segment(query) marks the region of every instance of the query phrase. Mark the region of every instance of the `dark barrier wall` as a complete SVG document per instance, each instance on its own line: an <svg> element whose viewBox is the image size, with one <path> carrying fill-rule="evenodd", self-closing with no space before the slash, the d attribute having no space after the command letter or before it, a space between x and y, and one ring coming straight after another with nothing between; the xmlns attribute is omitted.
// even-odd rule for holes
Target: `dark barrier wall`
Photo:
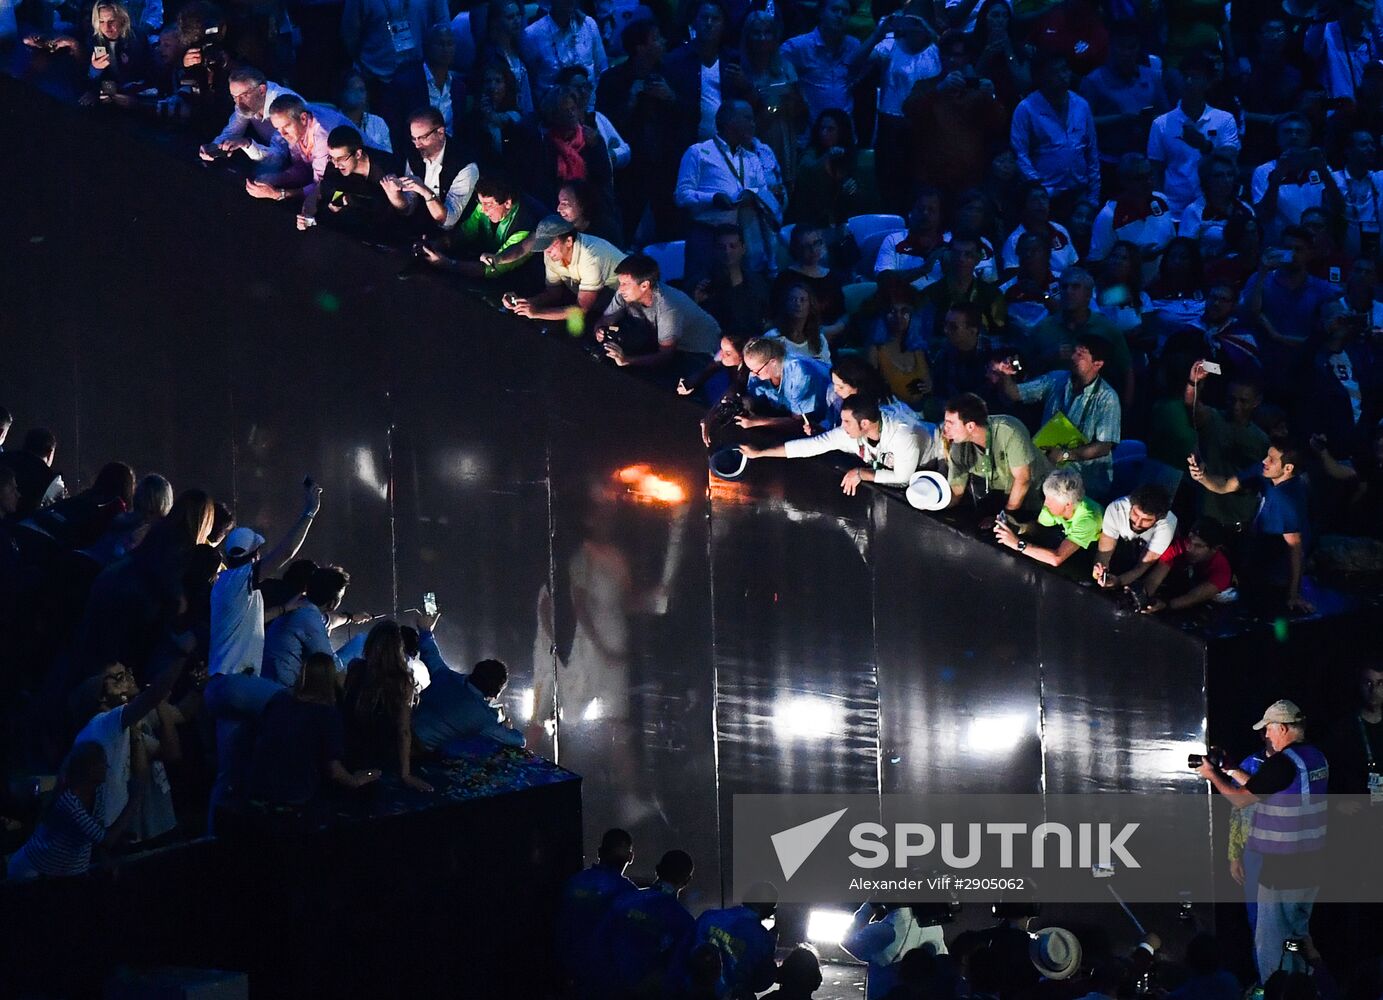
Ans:
<svg viewBox="0 0 1383 1000"><path fill-rule="evenodd" d="M844 498L833 475L814 463L759 463L744 483L709 485L693 409L463 296L436 275L400 283L399 261L320 230L298 234L283 208L248 199L232 180L196 166L193 137L159 150L130 136L128 122L57 106L14 82L0 79L0 118L8 134L43 137L0 165L8 197L0 207L1 401L18 415L15 433L46 424L60 437L58 464L78 487L113 457L233 501L242 521L273 537L294 519L304 472L325 485L324 508L306 551L344 564L354 576L346 607L380 613L414 607L433 590L443 610L440 644L455 667L497 655L511 665L510 711L539 720L562 708L555 736L532 724L533 745L584 776L586 844L613 822L631 827L640 847L635 869L647 873L663 849L685 846L698 861L696 906L721 898L732 795L750 791L1198 789L1185 768L1185 752L1203 747L1204 644L1154 620L1119 617L1110 603L878 492Z"/></svg>

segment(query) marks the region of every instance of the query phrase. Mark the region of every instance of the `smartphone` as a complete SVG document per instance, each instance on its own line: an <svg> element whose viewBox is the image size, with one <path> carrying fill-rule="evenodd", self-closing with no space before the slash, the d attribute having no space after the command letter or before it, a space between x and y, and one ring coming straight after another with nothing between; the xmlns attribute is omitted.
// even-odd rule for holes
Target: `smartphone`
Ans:
<svg viewBox="0 0 1383 1000"><path fill-rule="evenodd" d="M428 592L423 595L423 600L422 604L424 614L429 617L437 615L437 608L436 595L432 592Z"/></svg>
<svg viewBox="0 0 1383 1000"><path fill-rule="evenodd" d="M1201 366L1202 371L1210 375L1222 375L1222 368L1219 363L1208 361L1202 361Z"/></svg>
<svg viewBox="0 0 1383 1000"><path fill-rule="evenodd" d="M100 45L94 47L93 55L102 57L106 56L108 51L106 46Z"/></svg>

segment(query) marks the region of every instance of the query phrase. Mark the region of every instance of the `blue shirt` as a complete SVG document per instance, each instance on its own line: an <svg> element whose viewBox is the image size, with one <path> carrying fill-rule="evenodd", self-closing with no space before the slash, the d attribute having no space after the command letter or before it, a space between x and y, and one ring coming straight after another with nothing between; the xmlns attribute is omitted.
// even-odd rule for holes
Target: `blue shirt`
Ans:
<svg viewBox="0 0 1383 1000"><path fill-rule="evenodd" d="M826 109L841 109L848 115L853 114L853 96L848 65L861 46L859 39L849 35L844 36L838 53L832 53L825 43L818 28L810 32L789 38L780 46L780 55L795 68L801 94L808 106L810 119L814 121Z"/></svg>
<svg viewBox="0 0 1383 1000"><path fill-rule="evenodd" d="M1097 377L1083 389L1078 389L1072 381L1069 373L1056 370L1018 385L1020 399L1026 403L1042 401L1044 406L1042 420L1044 425L1060 411L1092 442L1118 443L1121 439L1121 405L1117 394L1103 378ZM1088 494L1104 500L1112 487L1113 461L1112 452L1098 458L1068 463L1081 472Z"/></svg>
<svg viewBox="0 0 1383 1000"><path fill-rule="evenodd" d="M616 994L625 991L646 995L669 991L665 979L671 968L671 960L695 928L695 920L678 899L674 887L659 881L652 887L622 894L615 899L596 933L593 952L598 968L592 970L591 981Z"/></svg>
<svg viewBox="0 0 1383 1000"><path fill-rule="evenodd" d="M1309 337L1315 332L1317 319L1323 305L1339 297L1338 289L1319 278L1309 275L1300 289L1292 290L1284 283L1281 270L1274 270L1267 275L1263 288L1262 312L1279 334L1294 338ZM1259 343L1265 375L1271 387L1290 385L1300 375L1294 369L1307 358L1304 347L1284 345L1269 337L1262 337ZM1253 294L1260 276L1256 274L1247 281L1240 303L1246 304ZM1245 311L1244 320L1254 326L1254 318Z"/></svg>
<svg viewBox="0 0 1383 1000"><path fill-rule="evenodd" d="M598 863L570 877L563 889L556 924L558 958L562 968L570 974L579 975L588 962L596 931L616 898L627 892L637 891L635 884L618 871Z"/></svg>
<svg viewBox="0 0 1383 1000"><path fill-rule="evenodd" d="M288 688L296 687L306 658L312 653L321 652L333 656L338 674L343 672L343 667L331 644L324 614L316 605L307 605L280 616L270 623L265 635L262 676Z"/></svg>
<svg viewBox="0 0 1383 1000"><path fill-rule="evenodd" d="M1018 104L1011 123L1011 144L1017 157L1020 170L1026 179L1040 181L1051 194L1074 190L1096 193L1100 187L1100 163L1094 120L1088 103L1079 95L1068 92L1067 114L1062 119L1043 94L1035 91Z"/></svg>
<svg viewBox="0 0 1383 1000"><path fill-rule="evenodd" d="M775 936L764 927L759 914L747 906L741 905L737 907L705 911L696 922L692 936L687 941L686 954L705 942L713 945L721 953L722 969L717 996L750 990L756 993L763 992L774 984L777 969L774 964Z"/></svg>
<svg viewBox="0 0 1383 1000"><path fill-rule="evenodd" d="M1263 475L1261 466L1250 466L1237 475L1242 491L1260 494L1259 507L1250 527L1253 543L1250 554L1252 566L1246 571L1244 578L1279 584L1286 583L1289 577L1288 554L1281 535L1298 532L1302 537L1303 549L1309 549L1308 487L1304 478L1295 475L1284 483L1276 486Z"/></svg>
<svg viewBox="0 0 1383 1000"><path fill-rule="evenodd" d="M816 418L824 416L828 409L828 396L831 388L830 367L817 359L795 355L787 355L782 362L783 373L780 385L775 387L772 382L751 375L747 390L750 397L764 400L793 415L812 415L814 423L819 422Z"/></svg>
<svg viewBox="0 0 1383 1000"><path fill-rule="evenodd" d="M421 631L419 656L427 667L431 682L424 690L411 718L414 737L426 748L459 751L458 742L486 736L505 746L524 746L523 734L502 724L499 712L470 681L468 676L452 670L442 656L432 633L428 631Z"/></svg>

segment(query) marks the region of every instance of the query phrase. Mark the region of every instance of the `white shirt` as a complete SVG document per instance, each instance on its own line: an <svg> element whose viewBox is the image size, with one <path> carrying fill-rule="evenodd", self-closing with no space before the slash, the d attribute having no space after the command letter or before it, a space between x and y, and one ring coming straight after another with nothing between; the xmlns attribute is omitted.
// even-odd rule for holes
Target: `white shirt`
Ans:
<svg viewBox="0 0 1383 1000"><path fill-rule="evenodd" d="M709 66L702 66L700 74L700 116L698 128L698 138L704 140L712 138L715 134L715 118L721 102L720 61L718 57L715 62Z"/></svg>
<svg viewBox="0 0 1383 1000"><path fill-rule="evenodd" d="M1164 165L1164 190L1170 203L1174 217L1179 218L1182 211L1200 195L1198 168L1201 152L1181 139L1183 127L1191 121L1179 105L1155 119L1150 130L1147 151L1148 158ZM1240 144L1237 123L1231 114L1207 105L1194 125L1197 131L1211 140L1215 149L1239 150Z"/></svg>
<svg viewBox="0 0 1383 1000"><path fill-rule="evenodd" d="M618 288L618 278L614 271L626 256L624 252L607 241L587 234L579 234L573 245L572 258L569 264L564 265L545 254L543 255L547 285L562 285L574 293L581 291L595 291Z"/></svg>
<svg viewBox="0 0 1383 1000"><path fill-rule="evenodd" d="M786 458L810 457L833 451L840 451L858 456L875 471L874 482L881 485L906 486L923 460L924 451L935 451L935 433L930 434L931 440L923 440L928 432L903 423L881 412L880 435L878 442L871 442L866 438L853 438L840 426L812 437L788 440L784 445Z"/></svg>
<svg viewBox="0 0 1383 1000"><path fill-rule="evenodd" d="M744 191L753 192L775 220L781 217L781 207L771 187L772 179L765 167L766 157L761 149L744 147L732 152L724 141L717 136L691 146L682 157L675 194L676 205L690 212L694 221L708 225L731 224L738 220L737 208L724 209L713 205L714 195L724 193L734 201Z"/></svg>
<svg viewBox="0 0 1383 1000"><path fill-rule="evenodd" d="M879 113L901 116L903 112L903 104L917 82L939 76L941 72L941 62L938 48L934 43L916 54L906 53L895 41L894 37L887 37L876 45L870 56L870 61L884 65L878 100Z"/></svg>
<svg viewBox="0 0 1383 1000"><path fill-rule="evenodd" d="M1364 22L1363 37L1352 42L1344 37L1340 22L1334 21L1324 25L1322 37L1323 50L1320 55L1323 66L1322 76L1327 90L1327 96L1333 99L1354 99L1356 89L1363 79L1365 68L1381 56L1373 33L1376 27L1369 21Z"/></svg>
<svg viewBox="0 0 1383 1000"><path fill-rule="evenodd" d="M1126 496L1111 502L1105 509L1102 526L1102 534L1120 540L1142 542L1146 553L1161 557L1174 539L1178 522L1175 514L1170 511L1145 531L1136 531L1131 527L1130 516L1132 500Z"/></svg>
<svg viewBox="0 0 1383 1000"><path fill-rule="evenodd" d="M1144 280L1150 280L1157 272L1158 258L1178 232L1172 217L1166 196L1155 191L1148 207L1125 218L1119 215L1120 203L1111 199L1101 210L1094 221L1089 259L1095 261L1105 260L1116 241L1128 241L1140 246L1144 256Z"/></svg>
<svg viewBox="0 0 1383 1000"><path fill-rule="evenodd" d="M1078 259L1078 253L1072 243L1069 232L1059 223L1051 222L1052 235L1050 268L1053 276L1059 277L1065 268L1076 265ZM1002 266L1007 269L1018 268L1017 244L1027 231L1021 222L1005 241L1002 251Z"/></svg>
<svg viewBox="0 0 1383 1000"><path fill-rule="evenodd" d="M456 225L469 202L480 173L477 163L470 163L458 172L444 196L446 212L442 227L449 230ZM420 180L435 196L440 194L442 163L445 152L445 144L434 160L423 159L424 176L418 179L410 164L405 168L405 175Z"/></svg>
<svg viewBox="0 0 1383 1000"><path fill-rule="evenodd" d="M1314 169L1295 177L1287 177L1279 184L1276 213L1273 219L1269 220L1264 240L1269 242L1277 239L1283 228L1299 224L1304 209L1322 206L1325 187L1323 177ZM1269 175L1277 166L1278 160L1271 160L1256 167L1252 173L1250 189L1252 202L1255 208L1261 203L1269 187Z"/></svg>
<svg viewBox="0 0 1383 1000"><path fill-rule="evenodd" d="M824 336L820 338L821 346L819 352L813 352L807 343L799 343L784 337L778 329L774 328L763 334L764 337L778 339L782 341L788 353L806 357L811 357L821 361L829 366L831 362L831 353L829 345Z"/></svg>
<svg viewBox="0 0 1383 1000"><path fill-rule="evenodd" d="M1201 251L1204 257L1218 256L1228 250L1225 233L1229 219L1205 219L1206 204L1203 196L1193 201L1182 211L1178 225L1178 235L1198 240L1201 245ZM1252 208L1241 201L1236 203L1252 216Z"/></svg>
<svg viewBox="0 0 1383 1000"><path fill-rule="evenodd" d="M386 152L392 153L392 140L388 126L382 117L367 112L363 115L360 130L361 134L366 146Z"/></svg>
<svg viewBox="0 0 1383 1000"><path fill-rule="evenodd" d="M130 730L123 725L123 705L95 715L74 739L74 745L88 741L98 743L105 751L107 767L104 789L104 816L100 817L107 828L113 825L125 808L129 800L128 786L131 774Z"/></svg>
<svg viewBox="0 0 1383 1000"><path fill-rule="evenodd" d="M567 30L559 28L550 15L543 17L526 28L521 46L523 58L531 74L534 92L540 94L544 93L554 84L557 71L565 65L581 65L587 67L594 81L608 69L608 61L596 22L589 16L582 15L578 10Z"/></svg>
<svg viewBox="0 0 1383 1000"><path fill-rule="evenodd" d="M260 673L263 658L265 636L263 595L255 584L256 560L241 566L224 570L217 576L211 592L211 606L208 675L250 673L256 675Z"/></svg>
<svg viewBox="0 0 1383 1000"><path fill-rule="evenodd" d="M1360 227L1364 231L1374 233L1379 232L1381 219L1379 206L1383 196L1383 171L1371 171L1363 177L1355 178L1346 169L1332 172L1345 203L1345 220L1350 227Z"/></svg>
<svg viewBox="0 0 1383 1000"><path fill-rule="evenodd" d="M612 169L617 170L626 166L630 161L632 154L632 150L619 133L611 121L602 113L598 111L594 114L596 128L605 142Z"/></svg>
<svg viewBox="0 0 1383 1000"><path fill-rule="evenodd" d="M1346 352L1342 351L1331 355L1327 359L1332 372L1337 380L1345 390L1350 400L1354 423L1358 423L1362 414L1362 399L1360 386L1357 378L1357 374L1353 371L1352 360Z"/></svg>
<svg viewBox="0 0 1383 1000"><path fill-rule="evenodd" d="M423 72L429 95L429 104L443 116L445 130L449 136L453 133L453 106L451 82L451 77L449 73L444 76L440 84L436 83L430 69L424 63Z"/></svg>
<svg viewBox="0 0 1383 1000"><path fill-rule="evenodd" d="M907 230L885 236L874 263L874 274L887 270L909 270L923 266L925 259L897 249L898 245L907 239ZM974 269L975 277L992 283L997 280L997 256L991 242L985 237L980 237L981 249L980 258ZM942 275L942 264L939 258L928 273L922 275L911 283L913 288L921 290L941 279ZM949 230L942 235L942 245L949 244L953 235Z"/></svg>
<svg viewBox="0 0 1383 1000"><path fill-rule="evenodd" d="M268 119L268 109L278 97L295 94L289 89L273 82L267 81L263 113L256 115L243 114L238 108L233 109L224 129L212 141L213 145L235 138L245 137L253 143L246 151L246 155L257 161L267 161L273 164L285 165L289 158L288 144L276 131Z"/></svg>

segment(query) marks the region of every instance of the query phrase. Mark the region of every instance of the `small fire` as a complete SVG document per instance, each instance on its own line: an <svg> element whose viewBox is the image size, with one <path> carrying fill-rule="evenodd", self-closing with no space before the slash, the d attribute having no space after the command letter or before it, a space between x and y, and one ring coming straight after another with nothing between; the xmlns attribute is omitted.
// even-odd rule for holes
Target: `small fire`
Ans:
<svg viewBox="0 0 1383 1000"><path fill-rule="evenodd" d="M614 477L625 486L630 494L638 501L673 505L679 505L687 501L686 490L676 482L659 476L646 464L637 464L620 469Z"/></svg>

